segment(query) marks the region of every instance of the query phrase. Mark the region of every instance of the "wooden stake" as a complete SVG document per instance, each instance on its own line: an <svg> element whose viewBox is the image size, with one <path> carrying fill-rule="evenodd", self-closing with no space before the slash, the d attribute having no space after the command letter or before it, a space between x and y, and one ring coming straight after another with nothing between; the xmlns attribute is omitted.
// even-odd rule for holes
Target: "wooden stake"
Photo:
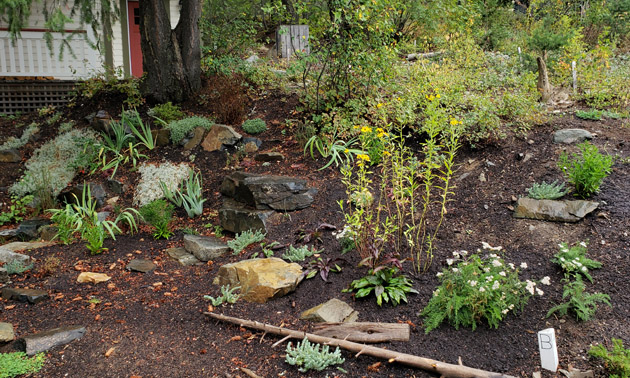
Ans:
<svg viewBox="0 0 630 378"><path fill-rule="evenodd" d="M331 338L275 326L254 321L246 320L214 313L204 312L204 314L211 318L254 329L260 330L265 332L283 336L289 336L293 338L302 339L306 337L309 341L339 347L354 352L388 360L390 362L396 362L408 366L418 368L438 374L445 377L462 378L515 378L515 377L498 373L490 372L465 366L449 364L426 358L348 341Z"/></svg>

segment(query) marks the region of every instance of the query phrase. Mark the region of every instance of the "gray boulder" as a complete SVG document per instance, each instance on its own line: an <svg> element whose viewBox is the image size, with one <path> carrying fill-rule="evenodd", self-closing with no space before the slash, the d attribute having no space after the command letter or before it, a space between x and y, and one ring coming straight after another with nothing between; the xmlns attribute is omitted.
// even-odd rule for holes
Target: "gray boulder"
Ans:
<svg viewBox="0 0 630 378"><path fill-rule="evenodd" d="M215 237L192 235L184 235L184 249L195 256L199 260L204 262L213 260L222 256L230 250L226 243Z"/></svg>
<svg viewBox="0 0 630 378"><path fill-rule="evenodd" d="M12 340L15 338L13 326L11 323L0 322L0 343L13 341Z"/></svg>
<svg viewBox="0 0 630 378"><path fill-rule="evenodd" d="M565 129L554 132L553 137L553 142L559 144L570 144L587 140L591 140L594 136L589 132L582 129Z"/></svg>
<svg viewBox="0 0 630 378"><path fill-rule="evenodd" d="M599 203L590 201L578 200L567 200L563 201L549 200L539 200L528 198L521 198L517 201L517 205L514 214L514 218L522 218L542 220L573 223L577 222L597 208Z"/></svg>
<svg viewBox="0 0 630 378"><path fill-rule="evenodd" d="M153 270L157 267L152 261L144 259L133 259L126 265L126 269L130 271L134 271L138 272L145 273L149 272Z"/></svg>
<svg viewBox="0 0 630 378"><path fill-rule="evenodd" d="M7 149L3 150L0 150L0 163L15 163L20 162L22 158L20 152L16 149Z"/></svg>
<svg viewBox="0 0 630 378"><path fill-rule="evenodd" d="M74 340L81 339L86 332L85 327L79 326L69 326L71 327L56 328L43 332L27 336L16 341L16 345L17 349L25 352L28 356L32 356L40 352L44 352L58 346L67 344Z"/></svg>
<svg viewBox="0 0 630 378"><path fill-rule="evenodd" d="M268 210L258 210L248 209L246 206L231 199L224 199L223 205L219 211L219 216L221 227L229 232L240 233L250 230L260 230L266 233L268 220L274 213L274 211Z"/></svg>
<svg viewBox="0 0 630 378"><path fill-rule="evenodd" d="M357 320L358 314L352 307L339 299L333 298L328 301L303 312L299 318L303 320L308 320L316 322L328 322L332 323L353 322Z"/></svg>
<svg viewBox="0 0 630 378"><path fill-rule="evenodd" d="M302 209L311 205L314 200L313 196L317 193L317 189L312 188L308 188L306 180L284 176L270 176L254 174L242 172L236 172L225 178L221 186L220 190L222 194L237 201L260 210L292 211Z"/></svg>
<svg viewBox="0 0 630 378"><path fill-rule="evenodd" d="M31 260L30 256L18 253L4 247L0 247L0 262L7 264L16 261L26 266L30 264Z"/></svg>
<svg viewBox="0 0 630 378"><path fill-rule="evenodd" d="M196 127L192 132L192 135L183 146L184 151L185 150L191 150L198 146L202 141L206 130L202 127L198 126L200 127Z"/></svg>
<svg viewBox="0 0 630 378"><path fill-rule="evenodd" d="M31 304L36 304L48 298L49 297L48 292L41 290L31 289L9 288L2 288L2 297L6 300L14 300L22 302L27 302Z"/></svg>
<svg viewBox="0 0 630 378"><path fill-rule="evenodd" d="M189 266L194 265L200 262L195 256L188 252L187 252L185 248L181 248L177 247L178 248L170 248L165 251L170 257L178 261L181 265L185 266Z"/></svg>
<svg viewBox="0 0 630 378"><path fill-rule="evenodd" d="M39 237L39 231L40 227L51 224L50 220L43 218L33 218L24 221L19 225L16 232L16 236L20 237L23 239L34 239Z"/></svg>

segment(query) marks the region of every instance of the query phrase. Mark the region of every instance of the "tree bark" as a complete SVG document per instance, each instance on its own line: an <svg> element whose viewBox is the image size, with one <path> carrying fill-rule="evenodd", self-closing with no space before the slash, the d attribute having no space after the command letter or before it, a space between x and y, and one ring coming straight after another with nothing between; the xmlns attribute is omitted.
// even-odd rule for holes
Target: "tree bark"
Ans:
<svg viewBox="0 0 630 378"><path fill-rule="evenodd" d="M396 362L401 364L426 370L438 374L445 377L462 378L516 378L511 376L482 370L460 365L447 364L439 361L376 347L343 340L335 339L304 332L274 326L254 321L246 320L227 316L210 312L204 312L204 314L214 319L228 322L245 327L251 328L274 334L286 336L286 338L295 338L299 339L308 338L309 341L342 348L357 353L356 357L361 354L369 355L375 357L386 359L391 363Z"/></svg>
<svg viewBox="0 0 630 378"><path fill-rule="evenodd" d="M201 85L200 72L200 37L198 25L198 21L200 14L200 0L183 0L181 4L180 19L176 28L172 31L169 19L168 11L163 0L144 0L139 2L140 8L140 20L141 46L143 57L143 69L147 73L142 85L142 90L145 96L153 101L160 102L172 101L181 102L189 98Z"/></svg>
<svg viewBox="0 0 630 378"><path fill-rule="evenodd" d="M541 57L537 57L538 73L539 74L537 86L538 89L541 94L541 100L543 103L547 103L551 97L552 92L552 88L548 76L548 72L545 60L546 54Z"/></svg>

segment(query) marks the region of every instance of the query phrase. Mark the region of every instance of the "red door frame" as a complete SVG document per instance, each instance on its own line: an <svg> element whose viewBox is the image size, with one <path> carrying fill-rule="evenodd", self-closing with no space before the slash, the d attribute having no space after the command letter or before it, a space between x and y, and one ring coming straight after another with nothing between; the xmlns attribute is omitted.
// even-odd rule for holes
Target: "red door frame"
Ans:
<svg viewBox="0 0 630 378"><path fill-rule="evenodd" d="M133 76L138 77L142 76L143 72L142 54L141 47L141 40L139 26L140 19L139 14L139 1L133 1L129 0L127 3L127 19L128 27L129 49L129 54L131 73Z"/></svg>

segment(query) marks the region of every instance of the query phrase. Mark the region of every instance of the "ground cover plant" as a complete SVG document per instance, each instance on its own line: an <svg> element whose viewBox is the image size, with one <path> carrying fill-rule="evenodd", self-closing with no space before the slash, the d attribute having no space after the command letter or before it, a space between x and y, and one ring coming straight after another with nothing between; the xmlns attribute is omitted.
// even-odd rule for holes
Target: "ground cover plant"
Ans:
<svg viewBox="0 0 630 378"><path fill-rule="evenodd" d="M559 157L558 165L567 178L570 183L574 185L576 195L582 198L587 198L597 193L602 182L610 173L613 163L613 157L601 154L596 146L588 142L583 142L578 146L580 154L573 153L571 157L564 151Z"/></svg>
<svg viewBox="0 0 630 378"><path fill-rule="evenodd" d="M585 285L580 276L576 276L573 281L568 282L564 285L562 299L568 299L568 301L555 306L548 311L547 316L548 317L556 313L560 316L566 316L570 311L574 313L578 321L588 321L593 319L598 308L598 303L602 303L612 307L609 295L601 293L589 293L585 291Z"/></svg>
<svg viewBox="0 0 630 378"><path fill-rule="evenodd" d="M613 345L611 350L607 349L604 345L595 345L590 348L589 353L592 356L604 360L607 366L607 370L611 373L610 377L615 377L624 378L630 377L630 350L624 348L623 341L619 339L612 338L612 343Z"/></svg>
<svg viewBox="0 0 630 378"><path fill-rule="evenodd" d="M297 366L300 372L307 372L310 370L321 371L332 365L344 364L345 360L342 356L338 347L332 352L329 350L329 346L321 346L318 344L311 344L306 337L293 348L290 342L288 344L286 350L286 362L291 365Z"/></svg>
<svg viewBox="0 0 630 378"><path fill-rule="evenodd" d="M0 378L9 378L36 373L41 369L45 361L45 357L43 353L40 353L32 357L28 358L24 352L13 352L11 353L0 353Z"/></svg>
<svg viewBox="0 0 630 378"><path fill-rule="evenodd" d="M253 230L248 230L241 233L237 233L233 240L228 241L227 245L233 250L233 254L238 254L250 245L256 243L260 242L265 239L266 234L259 230L251 231Z"/></svg>
<svg viewBox="0 0 630 378"><path fill-rule="evenodd" d="M544 180L542 183L534 183L528 190L528 195L530 198L542 200L548 199L549 200L554 200L562 197L568 193L568 189L566 189L564 183L558 183L557 180L547 184Z"/></svg>

